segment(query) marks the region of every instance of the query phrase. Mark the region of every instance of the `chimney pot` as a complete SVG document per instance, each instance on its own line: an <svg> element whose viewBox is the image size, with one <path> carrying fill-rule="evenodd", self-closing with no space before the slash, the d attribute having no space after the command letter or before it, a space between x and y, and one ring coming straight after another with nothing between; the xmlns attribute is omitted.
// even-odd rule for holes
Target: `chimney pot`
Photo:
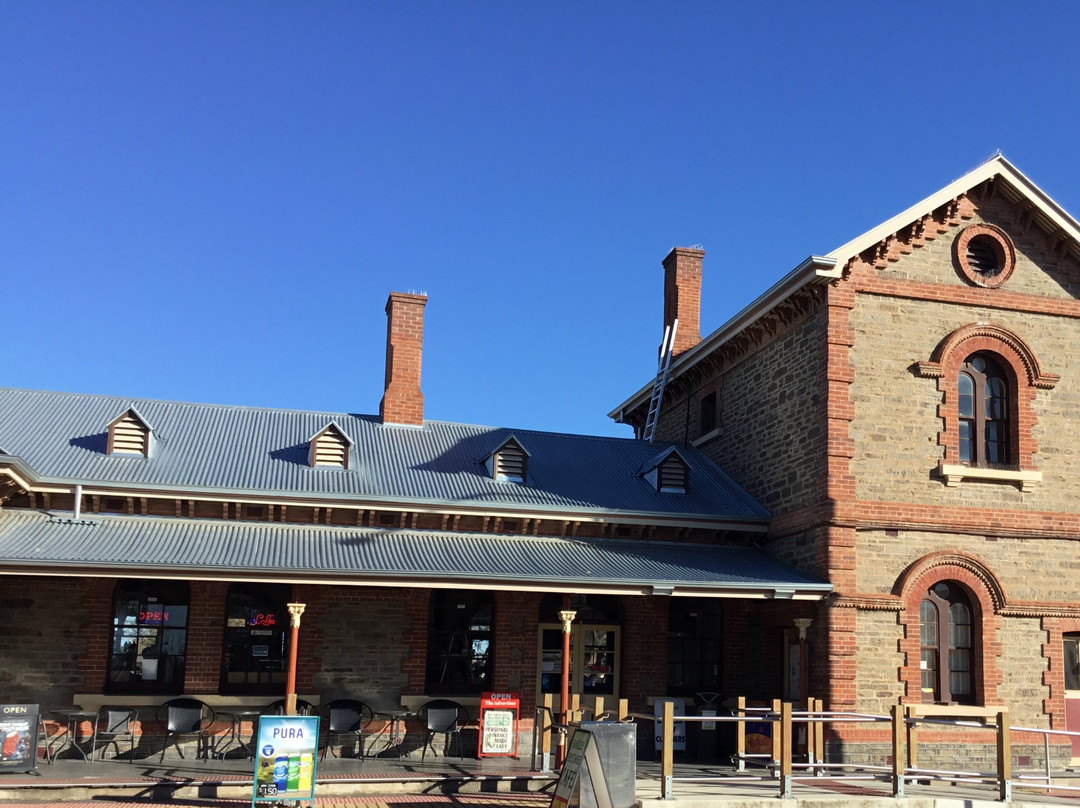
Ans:
<svg viewBox="0 0 1080 808"><path fill-rule="evenodd" d="M420 389L424 310L428 296L421 294L408 294L395 292L390 294L386 306L387 320L387 335L384 394L380 406L380 416L384 423L423 425L423 395Z"/></svg>

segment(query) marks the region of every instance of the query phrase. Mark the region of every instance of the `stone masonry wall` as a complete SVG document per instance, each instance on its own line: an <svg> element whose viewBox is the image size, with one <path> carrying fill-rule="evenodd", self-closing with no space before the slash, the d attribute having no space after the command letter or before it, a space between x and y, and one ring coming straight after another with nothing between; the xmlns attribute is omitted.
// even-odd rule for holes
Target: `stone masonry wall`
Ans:
<svg viewBox="0 0 1080 808"><path fill-rule="evenodd" d="M892 284L889 295L860 293L850 319L856 336L850 355L855 371L851 392L856 417L850 428L856 451L852 463L859 499L1077 512L1080 504L1069 490L1069 481L1080 456L1080 433L1068 427L1080 410L1080 358L1074 348L1080 341L1080 311L1065 308L1080 295L1080 270L1072 258L1055 258L1045 250L1045 239L1037 229L1019 224L1008 205L998 202L981 203L970 219L865 278L859 285L872 290L891 280L910 281L910 286ZM976 321L1001 326L1017 334L1032 350L1043 371L1062 377L1052 389L1035 391L1032 434L1038 448L1033 464L1045 477L1032 491L1021 494L1015 485L966 481L957 488L947 488L931 473L944 453L936 441L943 424L936 409L943 399L934 378L921 378L912 372L915 362L928 360L938 343L955 330ZM1016 269L1000 289L976 290L989 305L979 305L967 294L973 289L957 270L952 248L956 236L965 226L986 222L999 226L1011 236L1017 248ZM893 293L905 289L912 295L932 296L934 290L946 289L953 299L919 300Z"/></svg>
<svg viewBox="0 0 1080 808"><path fill-rule="evenodd" d="M8 703L35 703L47 707L71 707L74 693L84 687L83 674L72 661L85 650L86 641L82 633L87 617L84 599L86 588L83 580L59 578L5 576L0 599L0 693Z"/></svg>
<svg viewBox="0 0 1080 808"><path fill-rule="evenodd" d="M407 650L402 637L413 628L403 607L405 599L415 596L415 590L335 587L327 594L327 609L321 620L322 642L314 651L321 660L321 671L314 679L322 700L345 697L360 697L377 710L397 707L408 680L401 666Z"/></svg>
<svg viewBox="0 0 1080 808"><path fill-rule="evenodd" d="M707 377L687 394L665 404L656 435L665 441L690 442L701 436L699 421L700 400L711 393L718 394L717 436L698 447L762 504L775 512L798 508L811 502L820 471L820 448L824 439L818 414L822 402L816 381L823 372L821 317L810 315L791 325L731 367Z"/></svg>

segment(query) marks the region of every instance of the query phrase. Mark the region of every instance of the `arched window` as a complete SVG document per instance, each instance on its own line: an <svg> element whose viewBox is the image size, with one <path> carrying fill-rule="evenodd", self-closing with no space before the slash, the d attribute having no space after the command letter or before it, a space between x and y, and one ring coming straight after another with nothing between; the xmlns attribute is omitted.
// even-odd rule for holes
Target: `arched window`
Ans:
<svg viewBox="0 0 1080 808"><path fill-rule="evenodd" d="M426 680L426 689L429 694L469 695L492 689L492 643L494 632L494 599L491 592L447 590L436 590L431 594L430 603Z"/></svg>
<svg viewBox="0 0 1080 808"><path fill-rule="evenodd" d="M921 691L924 702L957 703L975 703L974 672L974 655L975 635L974 614L968 597L959 584L952 581L939 581L925 593L920 605Z"/></svg>
<svg viewBox="0 0 1080 808"><path fill-rule="evenodd" d="M179 694L183 689L188 619L189 591L186 583L170 581L133 581L123 580L116 583L113 600L113 627L105 692L131 694L148 693Z"/></svg>
<svg viewBox="0 0 1080 808"><path fill-rule="evenodd" d="M1011 462L1009 418L1009 382L1000 365L987 355L980 353L969 356L960 369L957 382L959 461L980 466L1004 466Z"/></svg>
<svg viewBox="0 0 1080 808"><path fill-rule="evenodd" d="M281 692L286 680L286 652L289 615L286 603L290 594L289 586L263 584L234 584L229 587L226 603L223 664L221 682L221 693L277 694Z"/></svg>

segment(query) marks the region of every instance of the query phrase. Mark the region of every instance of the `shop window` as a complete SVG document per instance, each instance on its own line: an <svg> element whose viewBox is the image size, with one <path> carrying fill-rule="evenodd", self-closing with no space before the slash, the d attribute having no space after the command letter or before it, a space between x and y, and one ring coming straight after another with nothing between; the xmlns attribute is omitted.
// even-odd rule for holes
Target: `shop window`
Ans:
<svg viewBox="0 0 1080 808"><path fill-rule="evenodd" d="M164 581L120 581L115 585L113 601L113 626L105 692L129 694L175 694L183 691L190 591L185 583Z"/></svg>
<svg viewBox="0 0 1080 808"><path fill-rule="evenodd" d="M979 466L1004 466L1010 463L1011 454L1009 420L1010 402L1008 378L998 364L987 354L976 354L969 357L960 368L957 385L958 429L958 452L960 461Z"/></svg>
<svg viewBox="0 0 1080 808"><path fill-rule="evenodd" d="M426 689L429 694L454 695L476 694L492 688L494 598L490 592L446 590L436 590L431 594L427 654Z"/></svg>
<svg viewBox="0 0 1080 808"><path fill-rule="evenodd" d="M723 615L722 604L713 599L679 598L671 601L668 625L668 695L690 697L700 693L721 693L721 667Z"/></svg>
<svg viewBox="0 0 1080 808"><path fill-rule="evenodd" d="M289 621L287 602L291 591L287 585L232 584L229 589L226 601L223 665L221 679L221 692L231 694L276 694L281 692L286 680L287 641Z"/></svg>
<svg viewBox="0 0 1080 808"><path fill-rule="evenodd" d="M1063 652L1065 689L1069 691L1080 691L1080 634L1071 633L1063 636Z"/></svg>
<svg viewBox="0 0 1080 808"><path fill-rule="evenodd" d="M942 581L933 585L925 594L920 605L921 684L922 700L926 702L947 703L975 703L975 684L974 658L976 626L970 600L959 584L951 581Z"/></svg>

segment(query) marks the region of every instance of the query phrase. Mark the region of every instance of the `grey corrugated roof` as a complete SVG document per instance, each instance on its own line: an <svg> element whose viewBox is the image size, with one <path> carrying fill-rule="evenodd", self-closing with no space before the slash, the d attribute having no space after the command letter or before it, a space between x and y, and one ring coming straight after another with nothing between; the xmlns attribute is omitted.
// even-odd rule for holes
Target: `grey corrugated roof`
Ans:
<svg viewBox="0 0 1080 808"><path fill-rule="evenodd" d="M358 501L438 503L535 511L561 510L640 513L747 522L765 522L770 514L701 453L690 447L678 448L690 465L690 488L687 494L660 493L635 472L664 446L631 439L598 437L427 421L420 428L385 425L375 416L221 406L0 388L0 445L27 464L41 481L88 485L340 498ZM106 426L132 406L154 427L155 440L150 458L106 455ZM308 439L333 421L352 441L349 470L308 466ZM530 451L527 484L494 481L486 472L483 460L512 435Z"/></svg>
<svg viewBox="0 0 1080 808"><path fill-rule="evenodd" d="M289 525L267 523L118 516L75 521L35 511L5 510L0 515L0 568L10 572L39 567L56 574L114 573L222 577L234 580L275 578L375 585L393 583L483 582L488 586L600 590L668 591L681 589L744 596L819 597L831 590L831 586L806 576L753 547L634 541Z"/></svg>

